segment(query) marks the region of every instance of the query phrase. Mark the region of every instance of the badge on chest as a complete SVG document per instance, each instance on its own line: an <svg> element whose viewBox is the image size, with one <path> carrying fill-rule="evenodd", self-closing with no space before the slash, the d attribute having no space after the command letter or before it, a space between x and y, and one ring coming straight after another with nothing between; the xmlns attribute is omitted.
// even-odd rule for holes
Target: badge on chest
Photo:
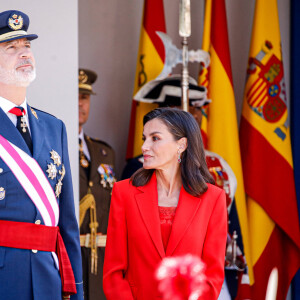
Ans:
<svg viewBox="0 0 300 300"><path fill-rule="evenodd" d="M106 164L100 164L98 168L98 171L100 175L100 184L105 188L110 189L112 188L114 183L116 180L114 171L112 165Z"/></svg>
<svg viewBox="0 0 300 300"><path fill-rule="evenodd" d="M58 179L57 183L55 187L55 196L58 198L62 190L62 185L63 185L62 181L65 175L65 168L63 163L62 165L62 161L60 156L55 150L51 150L50 153L51 160L54 162L48 163L46 172L48 173L48 178L50 178L52 180Z"/></svg>
<svg viewBox="0 0 300 300"><path fill-rule="evenodd" d="M4 200L5 196L5 189L2 187L0 187L0 201L3 200Z"/></svg>

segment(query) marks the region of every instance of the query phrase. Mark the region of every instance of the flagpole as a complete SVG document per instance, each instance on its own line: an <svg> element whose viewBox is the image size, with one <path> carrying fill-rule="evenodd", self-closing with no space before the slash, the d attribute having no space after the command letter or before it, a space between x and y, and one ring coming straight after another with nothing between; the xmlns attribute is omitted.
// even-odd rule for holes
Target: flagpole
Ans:
<svg viewBox="0 0 300 300"><path fill-rule="evenodd" d="M188 46L188 42L187 38L191 35L191 27L190 4L190 0L180 0L179 15L179 35L183 38L182 43L182 62L183 66L182 71L182 80L181 84L182 94L182 108L184 111L188 111L188 102L189 82L188 63L189 59Z"/></svg>

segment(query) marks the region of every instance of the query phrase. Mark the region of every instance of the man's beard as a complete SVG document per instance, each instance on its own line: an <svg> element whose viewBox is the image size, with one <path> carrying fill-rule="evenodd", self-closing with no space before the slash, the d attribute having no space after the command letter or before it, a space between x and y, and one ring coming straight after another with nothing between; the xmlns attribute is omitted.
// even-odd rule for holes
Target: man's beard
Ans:
<svg viewBox="0 0 300 300"><path fill-rule="evenodd" d="M14 70L7 70L3 68L0 65L0 82L4 83L4 84L16 86L21 87L27 87L36 77L36 71L31 60L26 60L19 64L18 64ZM27 64L31 64L33 68L21 70L16 69L21 66Z"/></svg>

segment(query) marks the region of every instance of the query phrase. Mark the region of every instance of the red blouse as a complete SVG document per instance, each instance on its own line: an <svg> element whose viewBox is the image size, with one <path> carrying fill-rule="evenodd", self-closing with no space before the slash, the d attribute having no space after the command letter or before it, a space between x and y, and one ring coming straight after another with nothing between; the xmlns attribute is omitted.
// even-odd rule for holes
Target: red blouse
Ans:
<svg viewBox="0 0 300 300"><path fill-rule="evenodd" d="M167 251L166 250L171 232L172 228L173 221L175 216L176 208L177 207L166 207L158 206L159 210L159 214L161 226L162 239L165 251Z"/></svg>

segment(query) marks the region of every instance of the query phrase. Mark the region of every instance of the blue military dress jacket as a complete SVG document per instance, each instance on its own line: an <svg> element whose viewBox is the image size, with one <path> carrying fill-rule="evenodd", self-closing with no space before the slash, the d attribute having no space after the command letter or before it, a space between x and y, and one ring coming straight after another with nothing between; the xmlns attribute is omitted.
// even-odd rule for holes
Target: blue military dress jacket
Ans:
<svg viewBox="0 0 300 300"><path fill-rule="evenodd" d="M76 295L71 296L72 300L83 299L81 258L78 225L75 217L73 191L68 153L66 129L62 121L44 112L37 110L32 111L28 105L27 109L33 146L33 154L31 154L22 136L8 117L0 107L0 134L9 141L34 158L38 163L48 179L55 192L60 176L61 165L57 169L57 174L52 180L47 172L49 164L54 163L50 153L53 149L58 153L65 167L65 175L62 181L61 192L57 198L60 212L58 225L67 250L74 273L77 291ZM61 280L59 272L51 252L37 251L0 247L0 300L7 300L60 300L62 296ZM0 220L4 220L44 224L40 213L12 172L0 157L0 187L3 191L0 203Z"/></svg>

